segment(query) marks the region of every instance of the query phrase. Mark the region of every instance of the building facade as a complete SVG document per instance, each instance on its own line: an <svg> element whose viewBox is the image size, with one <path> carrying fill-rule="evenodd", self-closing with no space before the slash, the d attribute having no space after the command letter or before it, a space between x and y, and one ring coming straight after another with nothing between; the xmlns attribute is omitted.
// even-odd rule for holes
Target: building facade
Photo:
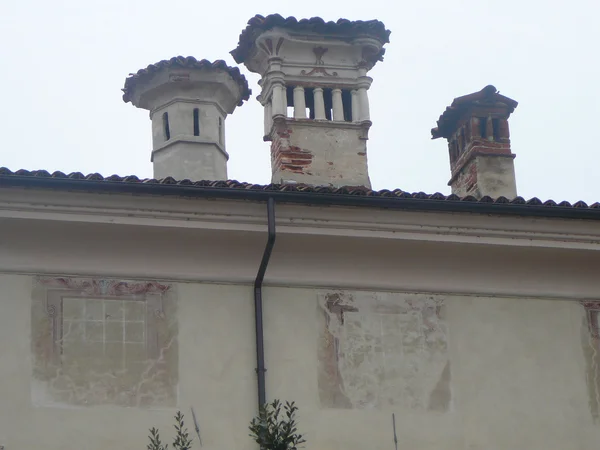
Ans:
<svg viewBox="0 0 600 450"><path fill-rule="evenodd" d="M380 22L321 21L257 16L251 20L232 56L262 76L260 100L265 106L265 136L271 141L273 184L265 186L226 181L225 147L218 142L226 116L250 94L244 78L230 66L187 59L152 65L125 85L125 100L151 111L153 133L158 136L152 154L158 179L0 170L0 301L4 310L0 317L0 446L10 449L144 449L148 429L156 425L168 439L175 411L181 410L198 449L191 411L193 407L204 449L255 449L247 428L261 400L294 400L300 408L299 429L307 438L306 449L331 450L393 449L422 450L595 449L600 438L600 299L596 282L600 259L600 205L527 201L517 196L507 122L517 103L489 88L455 100L442 116L431 135L448 139L453 195L370 190L366 154L368 68L381 58L389 34ZM168 166L181 177L161 176ZM168 154L169 165L156 157ZM320 137L308 140L304 130ZM206 174L222 174L203 182Z"/></svg>

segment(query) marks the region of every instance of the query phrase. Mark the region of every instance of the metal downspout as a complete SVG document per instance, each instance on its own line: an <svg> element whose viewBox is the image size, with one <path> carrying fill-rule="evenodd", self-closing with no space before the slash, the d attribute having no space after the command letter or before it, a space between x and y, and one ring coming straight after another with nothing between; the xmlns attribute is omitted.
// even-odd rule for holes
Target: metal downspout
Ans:
<svg viewBox="0 0 600 450"><path fill-rule="evenodd" d="M274 245L276 236L274 207L275 203L273 198L269 197L267 203L268 237L266 245L254 284L255 325L256 345L256 357L257 365L256 369L258 388L258 404L259 408L266 404L266 400L265 373L266 371L264 359L264 346L262 289L263 281Z"/></svg>

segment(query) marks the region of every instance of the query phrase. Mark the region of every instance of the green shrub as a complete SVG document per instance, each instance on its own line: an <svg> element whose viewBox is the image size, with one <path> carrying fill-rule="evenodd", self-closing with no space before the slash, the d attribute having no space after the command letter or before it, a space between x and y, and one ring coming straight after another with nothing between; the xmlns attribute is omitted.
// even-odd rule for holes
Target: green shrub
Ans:
<svg viewBox="0 0 600 450"><path fill-rule="evenodd" d="M279 400L275 400L271 403L267 404L260 408L259 415L252 420L249 427L251 432L250 435L260 446L264 450L296 450L302 444L306 442L302 435L297 433L297 424L295 416L298 409L294 402L286 402L283 406L283 416L280 418L282 414L282 404Z"/></svg>
<svg viewBox="0 0 600 450"><path fill-rule="evenodd" d="M192 440L189 436L187 428L184 428L184 416L179 410L175 416L175 423L174 427L176 431L176 435L172 445L173 450L187 450L191 449ZM151 428L149 437L150 443L147 447L147 450L168 450L168 444L163 444L161 441L158 428Z"/></svg>

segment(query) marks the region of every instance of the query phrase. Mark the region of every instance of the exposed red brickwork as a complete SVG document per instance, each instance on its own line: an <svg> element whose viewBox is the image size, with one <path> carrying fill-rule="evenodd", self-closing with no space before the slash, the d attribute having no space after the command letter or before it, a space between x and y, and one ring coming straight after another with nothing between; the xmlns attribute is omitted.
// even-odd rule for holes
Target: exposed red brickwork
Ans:
<svg viewBox="0 0 600 450"><path fill-rule="evenodd" d="M506 157L514 158L516 155L513 154L511 150L509 138L501 138L499 142L494 141L490 141L484 138L477 137L468 142L466 142L463 153L459 152L459 157L451 161L451 169L452 177L450 183L451 184L474 158L479 155Z"/></svg>
<svg viewBox="0 0 600 450"><path fill-rule="evenodd" d="M305 170L312 164L313 155L310 151L302 149L299 147L291 145L290 138L292 130L286 127L276 127L275 132L272 139L271 150L272 167L274 171L286 171L296 173L309 173Z"/></svg>
<svg viewBox="0 0 600 450"><path fill-rule="evenodd" d="M472 195L477 196L477 174L478 176L476 161L475 159L471 159L468 163L467 167L463 170L457 173L455 179L452 184L456 191L463 193L465 195Z"/></svg>
<svg viewBox="0 0 600 450"><path fill-rule="evenodd" d="M438 126L432 130L432 138L443 137L447 139L450 154L451 176L449 183L453 187L453 191L480 197L488 194L478 189L479 169L476 160L477 155L493 158L515 158L511 150L508 118L517 106L517 102L507 97L500 95L493 86L488 86L481 91L455 99L438 120Z"/></svg>

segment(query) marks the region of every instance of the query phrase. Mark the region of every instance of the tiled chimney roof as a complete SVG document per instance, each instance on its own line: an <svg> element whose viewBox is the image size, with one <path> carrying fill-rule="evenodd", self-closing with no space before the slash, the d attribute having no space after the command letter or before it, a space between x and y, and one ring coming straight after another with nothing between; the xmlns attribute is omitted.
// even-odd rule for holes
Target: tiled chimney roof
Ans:
<svg viewBox="0 0 600 450"><path fill-rule="evenodd" d="M386 29L384 24L378 20L360 21L352 21L345 19L340 19L335 22L331 21L327 22L319 17L298 20L294 17L289 17L285 18L278 14L273 14L265 17L261 15L257 15L250 19L247 26L240 35L238 46L230 52L237 63L243 63L247 57L257 37L263 32L276 27L286 28L295 31L312 31L319 34L330 35L341 35L345 36L352 35L366 35L377 39L384 44L389 42L390 31ZM376 56L377 60L383 60L384 50L383 48L380 53Z"/></svg>
<svg viewBox="0 0 600 450"><path fill-rule="evenodd" d="M449 138L451 134L456 130L456 124L465 110L472 104L488 104L501 103L506 104L509 108L509 116L514 110L518 106L518 102L500 94L494 86L488 85L478 92L455 98L450 106L448 106L437 122L438 127L431 129L432 139L441 138L439 137Z"/></svg>
<svg viewBox="0 0 600 450"><path fill-rule="evenodd" d="M238 106L241 106L242 102L249 99L252 92L249 88L248 83L244 75L240 73L239 68L228 66L224 60L217 60L212 62L205 59L199 60L190 56L186 57L178 56L167 60L163 60L150 65L134 74L131 74L125 81L125 85L123 89L123 100L127 102L131 101L131 94L136 84L142 80L149 78L155 73L165 68L171 68L175 67L197 69L220 70L227 72L233 80L237 82L241 89L242 93L242 99Z"/></svg>

